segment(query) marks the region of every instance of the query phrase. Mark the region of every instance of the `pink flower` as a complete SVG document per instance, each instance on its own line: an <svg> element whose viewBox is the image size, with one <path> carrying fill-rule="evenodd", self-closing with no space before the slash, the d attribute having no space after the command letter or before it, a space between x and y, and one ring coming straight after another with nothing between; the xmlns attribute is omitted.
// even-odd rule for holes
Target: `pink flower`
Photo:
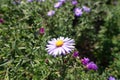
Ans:
<svg viewBox="0 0 120 80"><path fill-rule="evenodd" d="M5 22L4 21L1 17L0 19L0 22L1 24Z"/></svg>
<svg viewBox="0 0 120 80"><path fill-rule="evenodd" d="M73 57L78 57L79 55L78 51L76 51L73 53Z"/></svg>
<svg viewBox="0 0 120 80"><path fill-rule="evenodd" d="M89 62L86 66L87 69L90 70L97 70L98 69L97 65L93 62Z"/></svg>
<svg viewBox="0 0 120 80"><path fill-rule="evenodd" d="M39 31L40 34L44 34L45 32L44 28L40 28Z"/></svg>
<svg viewBox="0 0 120 80"><path fill-rule="evenodd" d="M89 58L83 57L85 58L81 59L81 61L83 65L87 65L89 62L90 61Z"/></svg>

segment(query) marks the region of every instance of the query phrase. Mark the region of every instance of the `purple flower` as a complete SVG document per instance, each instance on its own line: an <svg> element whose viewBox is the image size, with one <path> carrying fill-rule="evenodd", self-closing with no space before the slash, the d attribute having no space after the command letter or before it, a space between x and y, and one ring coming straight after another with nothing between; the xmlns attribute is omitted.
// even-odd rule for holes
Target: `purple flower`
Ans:
<svg viewBox="0 0 120 80"><path fill-rule="evenodd" d="M81 58L81 61L83 65L87 65L90 60L88 59L90 58L85 58L85 56L82 60Z"/></svg>
<svg viewBox="0 0 120 80"><path fill-rule="evenodd" d="M53 55L55 57L59 55L67 55L67 54L71 53L71 50L72 52L75 48L74 44L75 46L75 41L73 39L66 37L68 38L60 37L58 38L54 38L51 40L47 42L49 43L45 46L47 46L46 51L47 49L48 54Z"/></svg>
<svg viewBox="0 0 120 80"><path fill-rule="evenodd" d="M115 80L115 78L111 76L107 79L110 80Z"/></svg>
<svg viewBox="0 0 120 80"><path fill-rule="evenodd" d="M54 8L58 8L62 6L63 2L58 2L54 4Z"/></svg>
<svg viewBox="0 0 120 80"><path fill-rule="evenodd" d="M44 34L45 32L44 28L40 28L39 31L40 34Z"/></svg>
<svg viewBox="0 0 120 80"><path fill-rule="evenodd" d="M76 51L73 53L73 57L78 57L79 55L78 51Z"/></svg>
<svg viewBox="0 0 120 80"><path fill-rule="evenodd" d="M81 16L83 12L82 13L82 9L78 8L75 8L74 10L74 14L77 16Z"/></svg>
<svg viewBox="0 0 120 80"><path fill-rule="evenodd" d="M65 2L67 0L59 0L59 2Z"/></svg>
<svg viewBox="0 0 120 80"><path fill-rule="evenodd" d="M14 5L17 5L21 3L21 0L16 0L12 2Z"/></svg>
<svg viewBox="0 0 120 80"><path fill-rule="evenodd" d="M33 0L27 0L27 2L33 2Z"/></svg>
<svg viewBox="0 0 120 80"><path fill-rule="evenodd" d="M37 2L44 2L46 0L37 0Z"/></svg>
<svg viewBox="0 0 120 80"><path fill-rule="evenodd" d="M52 16L56 13L55 12L54 10L50 10L47 14L48 16Z"/></svg>
<svg viewBox="0 0 120 80"><path fill-rule="evenodd" d="M75 0L73 0L72 3L72 5L77 5L79 3Z"/></svg>
<svg viewBox="0 0 120 80"><path fill-rule="evenodd" d="M0 19L0 22L1 24L5 22L4 21L1 17Z"/></svg>
<svg viewBox="0 0 120 80"><path fill-rule="evenodd" d="M88 12L86 13L90 12L90 8L86 6L84 6L82 7L83 11Z"/></svg>
<svg viewBox="0 0 120 80"><path fill-rule="evenodd" d="M87 69L90 70L97 70L98 69L97 65L93 62L89 62L86 66Z"/></svg>

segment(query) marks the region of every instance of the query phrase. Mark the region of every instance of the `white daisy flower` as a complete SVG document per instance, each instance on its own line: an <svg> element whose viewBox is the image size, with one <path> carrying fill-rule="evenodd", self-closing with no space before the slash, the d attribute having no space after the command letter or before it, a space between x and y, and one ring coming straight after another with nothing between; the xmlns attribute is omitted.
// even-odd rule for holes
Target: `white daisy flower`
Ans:
<svg viewBox="0 0 120 80"><path fill-rule="evenodd" d="M74 51L75 46L73 45L75 45L75 41L73 39L61 37L56 39L54 38L50 41L48 41L48 44L46 49L50 55L56 56L57 55L62 55L63 54L64 55L70 53L73 49Z"/></svg>

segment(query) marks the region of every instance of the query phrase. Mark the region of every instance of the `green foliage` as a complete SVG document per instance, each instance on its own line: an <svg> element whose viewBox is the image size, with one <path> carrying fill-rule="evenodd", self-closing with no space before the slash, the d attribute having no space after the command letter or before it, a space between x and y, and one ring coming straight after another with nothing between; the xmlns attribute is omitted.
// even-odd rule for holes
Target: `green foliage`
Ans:
<svg viewBox="0 0 120 80"><path fill-rule="evenodd" d="M107 80L108 77L112 75L117 79L120 79L120 22L120 0L91 0L87 1L83 0L78 0L79 4L73 6L69 0L66 2L58 9L54 8L54 4L58 0L46 0L43 2L36 2L35 0L32 2L27 2L27 0L21 0L20 4L18 0L1 0L0 5L0 16L4 21L4 23L0 23L0 80ZM60 36L69 37L74 39L76 44L75 47L79 52L79 58L72 57L72 53L65 56L53 57L49 55L46 50L47 41L48 41L52 38L56 38ZM82 65L80 59L84 57L88 57L98 65L98 71L90 71L86 70L85 66ZM74 7L81 7L85 5L91 8L90 13L83 12L82 16L78 17L74 16ZM51 16L47 16L47 12L50 10L55 10L55 15ZM45 28L45 34L40 34L38 29L42 27ZM15 5L14 1L18 2Z"/></svg>

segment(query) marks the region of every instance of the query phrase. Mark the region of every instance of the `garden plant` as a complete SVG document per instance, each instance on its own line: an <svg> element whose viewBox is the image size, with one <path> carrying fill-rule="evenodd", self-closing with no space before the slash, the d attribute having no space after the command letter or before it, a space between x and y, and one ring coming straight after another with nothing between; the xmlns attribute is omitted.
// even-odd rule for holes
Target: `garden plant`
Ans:
<svg viewBox="0 0 120 80"><path fill-rule="evenodd" d="M0 80L120 80L120 0L0 0Z"/></svg>

